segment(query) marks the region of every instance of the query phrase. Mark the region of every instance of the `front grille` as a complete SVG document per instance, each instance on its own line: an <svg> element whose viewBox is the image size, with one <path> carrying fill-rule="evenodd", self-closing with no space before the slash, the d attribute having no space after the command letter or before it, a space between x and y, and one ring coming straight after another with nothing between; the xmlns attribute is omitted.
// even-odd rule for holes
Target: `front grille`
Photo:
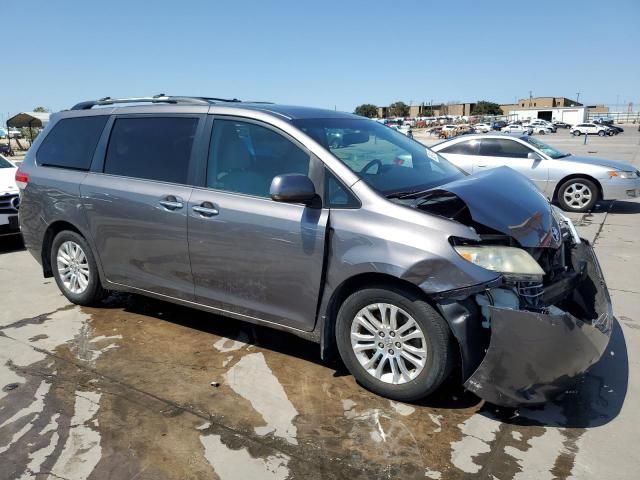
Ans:
<svg viewBox="0 0 640 480"><path fill-rule="evenodd" d="M13 206L19 201L15 200L20 196L17 194L9 194L0 196L0 214L13 214L17 213L17 209Z"/></svg>
<svg viewBox="0 0 640 480"><path fill-rule="evenodd" d="M542 308L542 299L544 291L543 283L531 282L517 282L516 286L518 295L527 308L538 309Z"/></svg>

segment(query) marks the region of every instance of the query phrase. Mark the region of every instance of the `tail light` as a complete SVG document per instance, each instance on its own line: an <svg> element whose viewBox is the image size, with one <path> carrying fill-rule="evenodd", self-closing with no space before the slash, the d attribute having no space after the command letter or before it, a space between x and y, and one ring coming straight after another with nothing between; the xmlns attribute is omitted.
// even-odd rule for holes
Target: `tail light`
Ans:
<svg viewBox="0 0 640 480"><path fill-rule="evenodd" d="M20 190L24 190L26 187L29 181L29 174L19 169L16 171L15 178L15 182L16 184Z"/></svg>

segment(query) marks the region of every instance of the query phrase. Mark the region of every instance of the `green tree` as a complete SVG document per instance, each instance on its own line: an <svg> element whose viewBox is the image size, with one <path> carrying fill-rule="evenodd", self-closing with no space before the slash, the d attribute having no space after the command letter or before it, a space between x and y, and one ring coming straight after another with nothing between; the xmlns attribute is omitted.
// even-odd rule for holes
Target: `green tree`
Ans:
<svg viewBox="0 0 640 480"><path fill-rule="evenodd" d="M376 118L378 115L378 110L376 105L370 104L362 104L355 108L354 114L369 118Z"/></svg>
<svg viewBox="0 0 640 480"><path fill-rule="evenodd" d="M409 106L402 101L398 101L393 103L389 106L389 115L393 117L407 117L409 114Z"/></svg>
<svg viewBox="0 0 640 480"><path fill-rule="evenodd" d="M478 101L472 109L471 111L471 115L502 115L504 114L499 104L482 100L484 101Z"/></svg>
<svg viewBox="0 0 640 480"><path fill-rule="evenodd" d="M33 112L37 112L46 113L50 112L50 111L47 107L41 106L36 106L33 110Z"/></svg>

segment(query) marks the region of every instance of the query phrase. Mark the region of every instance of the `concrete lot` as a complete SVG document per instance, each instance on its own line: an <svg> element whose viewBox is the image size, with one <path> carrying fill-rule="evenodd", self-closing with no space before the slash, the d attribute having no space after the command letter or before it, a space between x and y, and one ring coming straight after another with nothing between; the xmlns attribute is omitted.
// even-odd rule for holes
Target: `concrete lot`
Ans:
<svg viewBox="0 0 640 480"><path fill-rule="evenodd" d="M545 408L508 410L486 405L451 382L434 397L417 404L397 404L361 389L340 365L324 365L319 358L317 346L286 334L135 296L113 294L100 310L70 306L51 279L43 279L36 263L17 240L0 239L0 478L130 479L367 478L448 478L533 479L571 478L632 479L640 472L639 432L640 348L640 204L634 200L600 204L594 213L573 216L583 237L593 241L611 291L617 322L607 354L581 381L579 387ZM609 138L590 138L587 145L563 131L543 139L560 149L626 160L640 166L640 134L629 126L624 134Z"/></svg>

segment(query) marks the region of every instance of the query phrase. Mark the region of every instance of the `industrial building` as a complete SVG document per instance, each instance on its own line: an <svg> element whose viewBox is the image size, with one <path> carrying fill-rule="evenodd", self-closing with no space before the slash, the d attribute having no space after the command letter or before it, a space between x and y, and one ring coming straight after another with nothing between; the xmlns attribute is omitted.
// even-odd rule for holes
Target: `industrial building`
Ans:
<svg viewBox="0 0 640 480"><path fill-rule="evenodd" d="M595 114L605 116L609 113L608 107L603 105L592 105L586 106L575 100L564 97L528 97L520 100L516 103L500 104L504 116L510 120L527 120L540 118L551 121L561 121L571 124L583 122ZM447 103L424 103L409 106L409 117L413 118L420 117L438 117L442 116L455 117L467 117L472 115L476 102L457 103L449 102ZM378 118L386 118L390 116L388 106L379 106L378 111Z"/></svg>

